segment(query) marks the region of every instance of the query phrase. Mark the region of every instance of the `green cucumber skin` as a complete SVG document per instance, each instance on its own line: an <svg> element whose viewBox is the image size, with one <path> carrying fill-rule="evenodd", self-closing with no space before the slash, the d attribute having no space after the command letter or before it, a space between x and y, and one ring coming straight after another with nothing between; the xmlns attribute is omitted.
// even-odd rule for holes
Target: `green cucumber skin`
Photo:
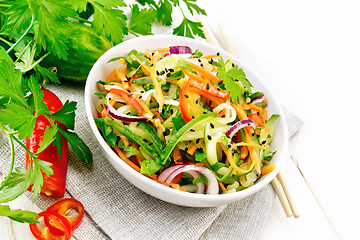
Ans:
<svg viewBox="0 0 360 240"><path fill-rule="evenodd" d="M94 29L81 23L73 22L69 25L73 30L70 37L68 45L68 60L59 59L51 54L42 61L41 65L46 68L55 67L57 68L57 76L63 81L81 82L82 83L86 82L87 77L92 67L99 57L105 52L112 47L111 42L107 40L103 35L99 36Z"/></svg>

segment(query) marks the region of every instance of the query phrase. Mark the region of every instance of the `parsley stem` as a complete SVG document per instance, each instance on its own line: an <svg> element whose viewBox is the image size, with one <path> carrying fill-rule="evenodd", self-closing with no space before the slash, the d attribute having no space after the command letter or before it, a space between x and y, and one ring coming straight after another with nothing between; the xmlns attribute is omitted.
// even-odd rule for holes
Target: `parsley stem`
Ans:
<svg viewBox="0 0 360 240"><path fill-rule="evenodd" d="M76 16L72 16L72 18L73 18L82 22L83 22L87 23L92 24L92 22L86 19Z"/></svg>
<svg viewBox="0 0 360 240"><path fill-rule="evenodd" d="M35 154L30 151L21 141L12 135L11 134L11 138L17 142L23 149L33 157L34 157Z"/></svg>
<svg viewBox="0 0 360 240"><path fill-rule="evenodd" d="M12 137L11 137L13 133L7 133L8 137L11 150L11 162L8 174L7 175L3 181L0 186L0 190L5 186L6 186L7 183L10 178L14 165L15 154L14 149L14 145Z"/></svg>
<svg viewBox="0 0 360 240"><path fill-rule="evenodd" d="M0 40L10 46L12 45L12 43L0 37ZM1 35L1 34L0 33L0 35ZM4 35L5 35L5 34L4 33Z"/></svg>
<svg viewBox="0 0 360 240"><path fill-rule="evenodd" d="M8 53L12 51L19 43L28 33L32 27L34 22L33 16L32 16L30 25L29 26L27 29L19 39L6 51Z"/></svg>
<svg viewBox="0 0 360 240"><path fill-rule="evenodd" d="M23 56L28 48L32 42L32 39L23 50L16 60L15 59L14 64L18 62Z"/></svg>
<svg viewBox="0 0 360 240"><path fill-rule="evenodd" d="M51 53L49 52L43 55L43 56L30 66L26 69L21 72L24 73L32 69L37 65L45 58Z"/></svg>

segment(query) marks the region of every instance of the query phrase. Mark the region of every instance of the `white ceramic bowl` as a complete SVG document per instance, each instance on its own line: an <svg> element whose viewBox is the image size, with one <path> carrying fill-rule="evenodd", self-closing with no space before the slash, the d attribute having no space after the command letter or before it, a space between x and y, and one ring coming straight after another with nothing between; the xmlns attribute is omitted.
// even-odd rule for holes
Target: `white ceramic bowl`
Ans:
<svg viewBox="0 0 360 240"><path fill-rule="evenodd" d="M102 55L97 61L92 68L87 79L85 90L85 104L87 115L92 131L100 145L106 158L119 173L131 183L143 191L155 197L168 202L180 205L194 207L207 207L223 205L240 200L260 190L272 180L278 173L283 163L287 158L288 135L284 112L274 97L265 86L266 79L260 80L256 76L252 71L247 68L245 63L238 61L234 56L223 50L208 44L202 41L182 37L166 35L152 35L128 40L115 46ZM97 91L96 84L97 80L105 80L112 70L119 65L118 61L110 63L106 63L114 57L125 56L133 49L143 52L147 49L153 49L173 46L176 45L183 45L191 47L193 51L198 49L205 54L213 54L220 52L224 59L230 58L244 70L248 78L254 85L254 90L259 90L266 94L268 101L268 112L270 117L274 112L282 116L275 122L276 128L276 134L271 144L272 150L276 149L276 154L270 163L275 164L276 168L270 173L262 177L252 186L244 190L235 193L216 195L209 195L184 192L167 187L152 180L142 175L133 169L122 160L107 144L96 127L94 120L97 116L95 108L95 103L98 98L94 93Z"/></svg>

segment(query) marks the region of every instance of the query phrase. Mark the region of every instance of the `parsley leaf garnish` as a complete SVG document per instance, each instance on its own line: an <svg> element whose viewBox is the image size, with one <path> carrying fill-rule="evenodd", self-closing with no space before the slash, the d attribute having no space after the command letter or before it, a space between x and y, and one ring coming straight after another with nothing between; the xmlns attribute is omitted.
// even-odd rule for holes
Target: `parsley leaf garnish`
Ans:
<svg viewBox="0 0 360 240"><path fill-rule="evenodd" d="M39 222L35 219L38 217L38 214L33 212L19 209L13 209L12 211L8 205L0 205L0 216L4 216L9 218L15 221L22 223L36 223Z"/></svg>
<svg viewBox="0 0 360 240"><path fill-rule="evenodd" d="M182 22L178 27L173 30L173 34L194 38L194 35L197 35L203 38L205 38L205 36L201 28L203 27L201 23L199 22L194 22L184 17L183 21Z"/></svg>
<svg viewBox="0 0 360 240"><path fill-rule="evenodd" d="M147 35L152 34L151 29L151 24L155 21L157 14L153 9L139 9L138 5L132 5L132 13L129 25L128 26L129 32L133 33L134 35L138 35L135 33L138 33L142 35Z"/></svg>
<svg viewBox="0 0 360 240"><path fill-rule="evenodd" d="M70 145L73 151L81 161L88 164L89 165L91 165L93 160L91 152L89 148L79 136L74 132L69 132L61 128L59 128L59 132L66 138Z"/></svg>
<svg viewBox="0 0 360 240"><path fill-rule="evenodd" d="M220 58L218 62L214 62L214 63L218 68L218 74L217 76L224 81L224 85L226 90L230 92L230 100L235 103L239 102L242 103L245 101L244 96L244 92L250 90L252 86L252 85L246 78L244 71L241 69L236 65L233 66L228 70L227 71L226 64L222 58Z"/></svg>

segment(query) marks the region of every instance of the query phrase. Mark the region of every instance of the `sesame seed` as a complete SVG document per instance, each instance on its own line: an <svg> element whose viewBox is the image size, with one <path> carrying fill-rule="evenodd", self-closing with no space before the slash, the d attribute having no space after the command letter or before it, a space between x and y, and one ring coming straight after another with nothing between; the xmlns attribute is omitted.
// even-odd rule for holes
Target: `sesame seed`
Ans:
<svg viewBox="0 0 360 240"><path fill-rule="evenodd" d="M200 66L203 67L204 66L201 62Z"/></svg>
<svg viewBox="0 0 360 240"><path fill-rule="evenodd" d="M220 56L220 52L219 52L215 54L218 56Z"/></svg>
<svg viewBox="0 0 360 240"><path fill-rule="evenodd" d="M265 144L266 142L266 140L264 140L263 139L262 144Z"/></svg>
<svg viewBox="0 0 360 240"><path fill-rule="evenodd" d="M168 72L166 76L168 77L172 76L171 75L170 71L169 74Z"/></svg>
<svg viewBox="0 0 360 240"><path fill-rule="evenodd" d="M196 142L197 145L200 141L200 139L197 139Z"/></svg>
<svg viewBox="0 0 360 240"><path fill-rule="evenodd" d="M214 124L212 123L210 123L210 127L213 128L214 128Z"/></svg>
<svg viewBox="0 0 360 240"><path fill-rule="evenodd" d="M160 73L160 75L166 74L165 73L165 71L163 69Z"/></svg>
<svg viewBox="0 0 360 240"><path fill-rule="evenodd" d="M174 72L174 69L171 68L167 70L169 70L169 72Z"/></svg>
<svg viewBox="0 0 360 240"><path fill-rule="evenodd" d="M159 107L159 103L157 101L156 106L157 109Z"/></svg>
<svg viewBox="0 0 360 240"><path fill-rule="evenodd" d="M185 151L189 150L188 149L188 147L185 147Z"/></svg>
<svg viewBox="0 0 360 240"><path fill-rule="evenodd" d="M206 86L207 91L208 89L209 91L210 86L208 83Z"/></svg>
<svg viewBox="0 0 360 240"><path fill-rule="evenodd" d="M159 75L160 75L159 71L157 69L156 74Z"/></svg>
<svg viewBox="0 0 360 240"><path fill-rule="evenodd" d="M126 96L130 97L134 94L130 93Z"/></svg>
<svg viewBox="0 0 360 240"><path fill-rule="evenodd" d="M189 98L189 97L186 93L185 96L184 94L185 98Z"/></svg>
<svg viewBox="0 0 360 240"><path fill-rule="evenodd" d="M195 132L195 130L194 129L190 129L191 132Z"/></svg>
<svg viewBox="0 0 360 240"><path fill-rule="evenodd" d="M232 67L235 67L235 65L236 64L232 63Z"/></svg>
<svg viewBox="0 0 360 240"><path fill-rule="evenodd" d="M230 143L226 146L229 148L231 148L232 145Z"/></svg>
<svg viewBox="0 0 360 240"><path fill-rule="evenodd" d="M157 116L157 114L154 114L152 117L152 119L155 119Z"/></svg>
<svg viewBox="0 0 360 240"><path fill-rule="evenodd" d="M212 140L212 137L209 135L207 135L208 140Z"/></svg>

